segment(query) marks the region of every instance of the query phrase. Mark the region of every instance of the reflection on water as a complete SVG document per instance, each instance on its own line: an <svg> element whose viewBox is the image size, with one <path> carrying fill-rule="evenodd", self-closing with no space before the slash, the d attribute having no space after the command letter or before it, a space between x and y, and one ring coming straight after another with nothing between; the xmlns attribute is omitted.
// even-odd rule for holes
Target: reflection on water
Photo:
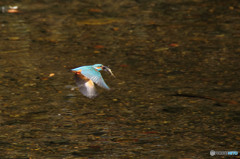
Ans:
<svg viewBox="0 0 240 159"><path fill-rule="evenodd" d="M101 1L82 1L73 0L64 2L24 1L17 4L0 4L4 6L14 5L19 6L19 13L0 13L0 20L0 83L1 87L0 92L0 147L2 151L0 158L140 158L152 157L156 158L177 157L206 158L211 150L237 150L239 138L239 70L239 39L238 35L239 21L239 4L235 1L218 2L214 1L204 2L200 0L190 1L136 1L124 0L117 3L111 0ZM118 78L114 79L103 72L104 79L112 89L110 92L98 88L100 95L94 100L86 98L77 90L71 89L76 85L69 69L84 65L101 63L110 67Z"/></svg>

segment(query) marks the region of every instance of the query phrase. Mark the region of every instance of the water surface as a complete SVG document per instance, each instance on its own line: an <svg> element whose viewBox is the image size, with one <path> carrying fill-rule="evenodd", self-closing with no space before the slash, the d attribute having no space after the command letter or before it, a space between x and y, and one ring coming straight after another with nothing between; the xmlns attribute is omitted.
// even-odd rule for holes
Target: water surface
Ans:
<svg viewBox="0 0 240 159"><path fill-rule="evenodd" d="M210 150L239 150L239 129L240 113L239 106L240 76L239 49L240 6L237 0L225 1L184 0L170 1L161 0L157 1L132 0L114 1L110 0L100 1L81 1L73 0L62 2L54 0L50 1L37 1L23 0L22 2L16 1L0 2L1 6L15 5L19 7L18 13L0 13L0 104L0 158L170 158L208 158ZM96 99L88 99L76 90L70 89L76 85L69 69L76 67L96 63L101 63L110 67L118 78L113 78L104 72L102 74L106 82L112 88L109 92L98 87L99 95Z"/></svg>

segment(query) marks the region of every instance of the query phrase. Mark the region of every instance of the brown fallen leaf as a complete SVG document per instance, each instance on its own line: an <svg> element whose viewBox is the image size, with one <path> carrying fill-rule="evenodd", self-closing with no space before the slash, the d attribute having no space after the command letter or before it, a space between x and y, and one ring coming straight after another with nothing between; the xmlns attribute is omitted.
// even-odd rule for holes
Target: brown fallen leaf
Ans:
<svg viewBox="0 0 240 159"><path fill-rule="evenodd" d="M102 45L97 45L95 46L94 47L94 48L99 49L101 49L105 47Z"/></svg>
<svg viewBox="0 0 240 159"><path fill-rule="evenodd" d="M174 47L178 47L180 45L176 43L171 43L170 46Z"/></svg>
<svg viewBox="0 0 240 159"><path fill-rule="evenodd" d="M49 76L50 77L52 77L56 75L54 73L50 73Z"/></svg>
<svg viewBox="0 0 240 159"><path fill-rule="evenodd" d="M90 12L101 13L104 12L100 9L94 8L92 8L88 10Z"/></svg>
<svg viewBox="0 0 240 159"><path fill-rule="evenodd" d="M118 31L120 29L117 27L113 27L112 30L114 31Z"/></svg>

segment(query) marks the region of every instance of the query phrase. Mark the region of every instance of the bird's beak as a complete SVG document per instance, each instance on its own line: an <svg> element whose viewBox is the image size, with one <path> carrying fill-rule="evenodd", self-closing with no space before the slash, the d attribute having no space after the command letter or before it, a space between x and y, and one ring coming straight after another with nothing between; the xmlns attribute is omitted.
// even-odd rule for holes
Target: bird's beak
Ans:
<svg viewBox="0 0 240 159"><path fill-rule="evenodd" d="M114 74L112 72L110 68L106 66L103 66L103 70L109 73L114 77L116 78Z"/></svg>

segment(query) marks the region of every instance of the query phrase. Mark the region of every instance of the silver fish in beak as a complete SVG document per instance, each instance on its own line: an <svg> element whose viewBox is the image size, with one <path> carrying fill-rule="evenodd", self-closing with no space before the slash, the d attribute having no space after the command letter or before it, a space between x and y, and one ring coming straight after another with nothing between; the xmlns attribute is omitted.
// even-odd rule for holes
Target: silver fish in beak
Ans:
<svg viewBox="0 0 240 159"><path fill-rule="evenodd" d="M106 66L104 66L103 69L105 71L112 75L112 76L116 78L114 74L112 72L110 68Z"/></svg>

